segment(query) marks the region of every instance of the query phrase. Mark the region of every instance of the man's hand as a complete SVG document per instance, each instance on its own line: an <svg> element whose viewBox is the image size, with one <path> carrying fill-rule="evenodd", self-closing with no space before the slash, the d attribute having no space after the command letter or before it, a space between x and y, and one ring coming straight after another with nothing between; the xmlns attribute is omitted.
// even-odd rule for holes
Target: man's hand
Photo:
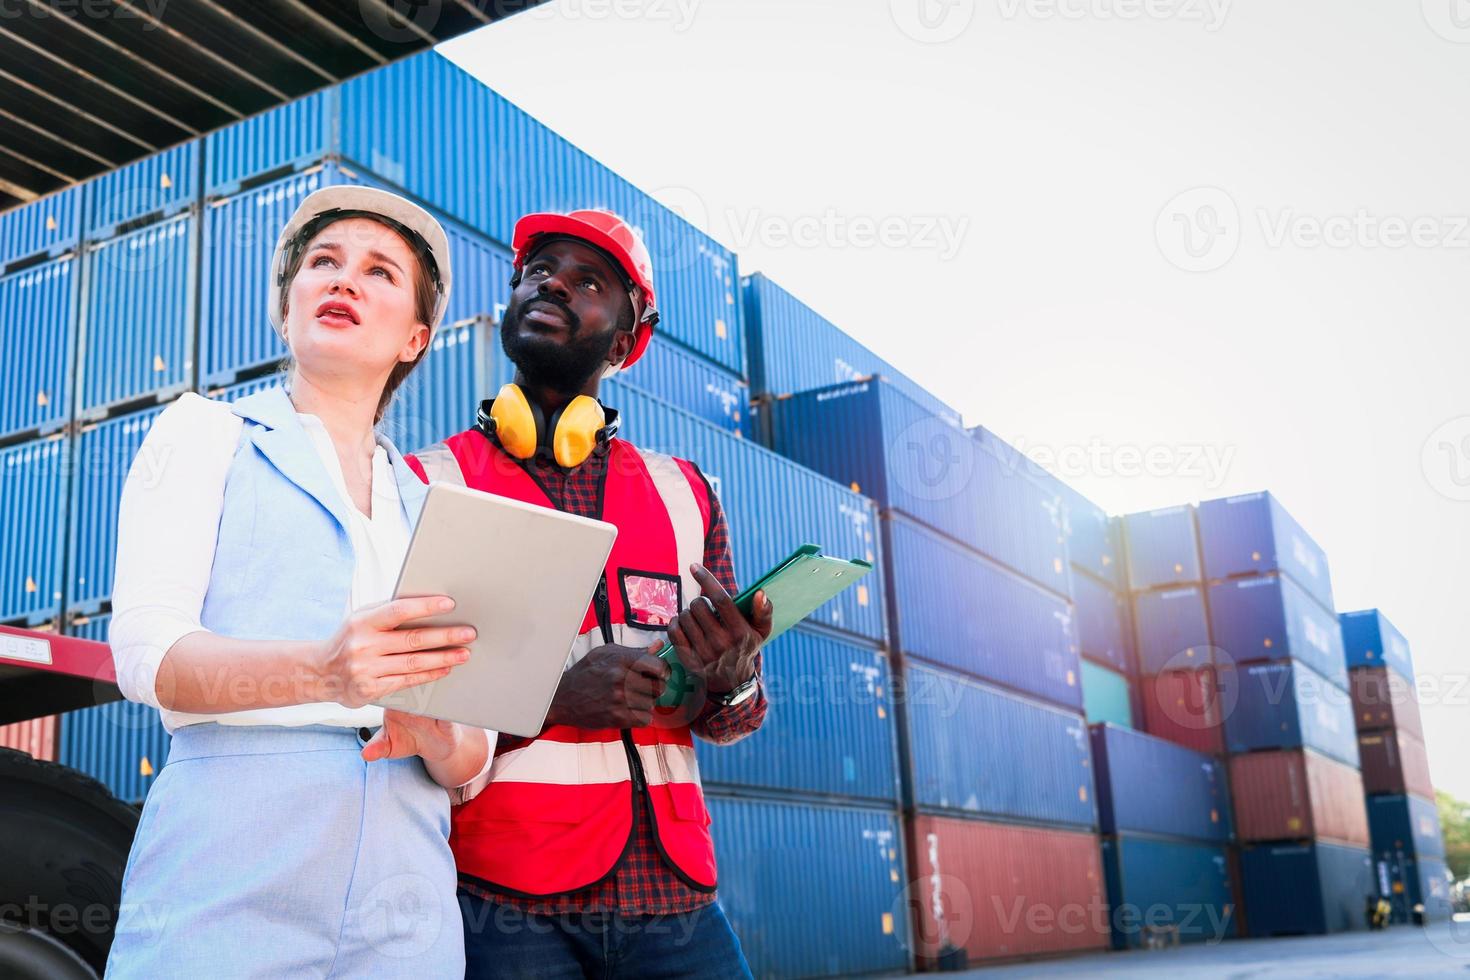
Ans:
<svg viewBox="0 0 1470 980"><path fill-rule="evenodd" d="M704 566L695 563L690 568L702 591L689 607L674 617L669 626L669 638L684 665L702 680L709 694L725 694L754 676L756 655L772 630L774 608L764 592L758 591L754 598L751 620L747 620L739 611L733 599Z"/></svg>
<svg viewBox="0 0 1470 980"><path fill-rule="evenodd" d="M664 645L660 642L645 648L608 644L594 648L563 675L547 716L547 724L561 724L591 729L643 727L651 723L655 703L669 677L670 667L655 655Z"/></svg>

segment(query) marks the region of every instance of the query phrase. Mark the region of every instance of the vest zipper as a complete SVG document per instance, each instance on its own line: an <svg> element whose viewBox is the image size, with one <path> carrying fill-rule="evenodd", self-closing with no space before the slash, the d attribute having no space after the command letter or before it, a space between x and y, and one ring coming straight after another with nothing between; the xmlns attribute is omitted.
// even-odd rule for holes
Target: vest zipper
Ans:
<svg viewBox="0 0 1470 980"><path fill-rule="evenodd" d="M611 620L610 607L606 572L605 570L599 581L595 598L595 612L601 632L604 643L609 644L614 642Z"/></svg>
<svg viewBox="0 0 1470 980"><path fill-rule="evenodd" d="M636 792L643 793L647 787L645 775L642 764L640 755L632 738L631 729L622 729L621 736L627 754Z"/></svg>

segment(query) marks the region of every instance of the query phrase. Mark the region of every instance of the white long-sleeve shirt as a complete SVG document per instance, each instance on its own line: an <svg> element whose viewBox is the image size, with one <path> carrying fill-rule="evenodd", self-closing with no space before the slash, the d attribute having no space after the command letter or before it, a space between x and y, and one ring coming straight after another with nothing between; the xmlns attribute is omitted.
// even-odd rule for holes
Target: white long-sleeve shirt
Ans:
<svg viewBox="0 0 1470 980"><path fill-rule="evenodd" d="M227 475L237 451L244 422L229 406L191 393L183 395L156 418L127 476L120 504L110 640L122 692L127 699L159 707L155 677L166 652L182 637L202 630L201 613L212 570ZM356 561L352 572L349 603L342 614L391 598L411 534L387 452L380 446L375 449L372 467L372 517L366 516L351 502L331 438L316 416L297 413L350 515L349 533ZM382 709L371 705L354 709L330 702L217 714L195 714L161 709L163 724L171 732L182 726L210 721L228 725L328 725L354 728L382 725Z"/></svg>

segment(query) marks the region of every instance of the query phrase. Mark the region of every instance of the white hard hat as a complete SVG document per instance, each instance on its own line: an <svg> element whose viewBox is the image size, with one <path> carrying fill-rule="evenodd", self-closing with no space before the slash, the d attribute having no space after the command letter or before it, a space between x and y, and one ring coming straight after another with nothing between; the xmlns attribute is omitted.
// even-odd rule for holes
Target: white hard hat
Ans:
<svg viewBox="0 0 1470 980"><path fill-rule="evenodd" d="M315 190L302 201L280 233L271 261L268 311L271 323L279 336L285 340L281 311L285 275L293 254L305 246L325 219L332 221L355 217L365 217L380 221L402 234L420 256L434 283L437 297L429 326L432 337L443 318L452 284L452 276L448 237L439 222L423 208L396 194L375 188L353 185L336 185Z"/></svg>

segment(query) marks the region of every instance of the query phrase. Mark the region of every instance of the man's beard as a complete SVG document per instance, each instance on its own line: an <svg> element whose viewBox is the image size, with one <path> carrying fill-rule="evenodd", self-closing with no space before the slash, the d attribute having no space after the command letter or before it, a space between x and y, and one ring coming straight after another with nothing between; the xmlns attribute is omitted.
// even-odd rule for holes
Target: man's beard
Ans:
<svg viewBox="0 0 1470 980"><path fill-rule="evenodd" d="M594 377L600 376L617 334L615 330L608 331L605 337L580 338L580 323L570 311L559 304L540 297L539 302L549 302L559 307L569 318L567 343L559 343L520 330L525 303L506 314L500 329L502 349L528 383L535 386L542 386L568 396L580 393Z"/></svg>

